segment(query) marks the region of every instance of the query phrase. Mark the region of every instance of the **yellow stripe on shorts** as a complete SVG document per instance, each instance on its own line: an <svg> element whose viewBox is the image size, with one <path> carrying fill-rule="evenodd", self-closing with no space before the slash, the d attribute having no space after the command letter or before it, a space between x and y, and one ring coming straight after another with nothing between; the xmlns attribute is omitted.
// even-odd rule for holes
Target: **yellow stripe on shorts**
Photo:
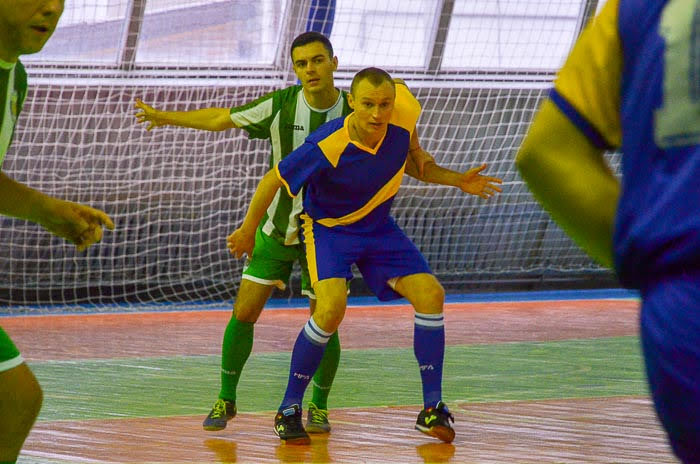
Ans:
<svg viewBox="0 0 700 464"><path fill-rule="evenodd" d="M313 230L313 219L305 213L300 216L302 220L302 230L304 237L309 275L312 287L318 280L318 273L316 257L315 244Z"/></svg>

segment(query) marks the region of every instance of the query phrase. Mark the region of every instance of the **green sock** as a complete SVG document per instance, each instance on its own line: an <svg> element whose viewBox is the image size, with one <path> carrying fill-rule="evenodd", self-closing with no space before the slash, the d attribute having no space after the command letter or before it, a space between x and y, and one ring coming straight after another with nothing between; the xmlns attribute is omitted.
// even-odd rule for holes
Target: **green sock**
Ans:
<svg viewBox="0 0 700 464"><path fill-rule="evenodd" d="M235 316L232 316L226 328L222 344L221 377L221 387L219 398L234 402L236 399L236 390L242 370L249 357L252 350L254 334L254 323L238 321Z"/></svg>
<svg viewBox="0 0 700 464"><path fill-rule="evenodd" d="M328 342L321 362L313 378L313 396L312 402L320 409L328 409L327 405L329 393L336 373L339 365L341 348L337 331L330 337Z"/></svg>

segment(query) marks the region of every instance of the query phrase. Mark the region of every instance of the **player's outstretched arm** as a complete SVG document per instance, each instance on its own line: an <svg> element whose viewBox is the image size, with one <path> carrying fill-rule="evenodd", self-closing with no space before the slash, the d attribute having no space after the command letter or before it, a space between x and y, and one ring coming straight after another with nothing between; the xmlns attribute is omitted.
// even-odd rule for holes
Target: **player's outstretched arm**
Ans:
<svg viewBox="0 0 700 464"><path fill-rule="evenodd" d="M103 233L103 226L111 230L115 227L107 214L91 207L52 197L30 188L9 178L4 174L0 172L0 213L34 222L42 226L50 232L76 245L78 251L82 251L91 245L101 240Z"/></svg>
<svg viewBox="0 0 700 464"><path fill-rule="evenodd" d="M136 99L134 107L138 110L135 116L138 123L144 123L148 124L147 129L149 131L156 127L167 125L186 127L197 129L213 131L220 131L232 128L237 127L230 118L230 110L227 108L207 108L188 111L161 111L145 103L140 99Z"/></svg>
<svg viewBox="0 0 700 464"><path fill-rule="evenodd" d="M227 246L231 254L237 258L241 258L245 254L251 257L254 244L255 233L264 215L282 184L273 168L262 178L254 194L242 225L227 237Z"/></svg>
<svg viewBox="0 0 700 464"><path fill-rule="evenodd" d="M604 160L602 150L594 146L560 111L551 101L545 100L530 128L517 155L516 164L521 174L536 198L555 220L586 252L603 265L612 268L613 261L612 240L615 214L620 193L620 183Z"/></svg>
<svg viewBox="0 0 700 464"><path fill-rule="evenodd" d="M409 169L412 164L409 157L407 164L406 173L411 176L423 182L435 184L453 186L459 188L464 192L487 199L503 190L497 185L502 183L501 178L483 175L482 172L487 168L486 164L471 169L463 173L442 167L433 162L426 164L422 175L417 175L417 168Z"/></svg>
<svg viewBox="0 0 700 464"><path fill-rule="evenodd" d="M431 155L421 148L416 129L412 135L411 142L406 164L406 174L423 182L458 187L464 192L487 199L503 190L497 184L503 183L500 178L482 175L482 171L487 168L485 164L462 173L439 166Z"/></svg>

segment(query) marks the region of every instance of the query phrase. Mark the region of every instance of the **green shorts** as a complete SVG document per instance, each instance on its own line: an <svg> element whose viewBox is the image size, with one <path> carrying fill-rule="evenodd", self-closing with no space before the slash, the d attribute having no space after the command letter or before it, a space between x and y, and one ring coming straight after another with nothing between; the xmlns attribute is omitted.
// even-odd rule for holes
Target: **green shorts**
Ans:
<svg viewBox="0 0 700 464"><path fill-rule="evenodd" d="M302 244L287 246L281 244L263 232L260 227L256 230L255 243L252 255L244 266L242 278L265 285L275 286L281 290L286 288L295 262L298 261L301 269L301 280L302 294L314 300L315 295L311 286L310 278L304 248Z"/></svg>
<svg viewBox="0 0 700 464"><path fill-rule="evenodd" d="M19 351L12 341L8 334L0 326L0 372L9 370L23 363L24 361Z"/></svg>

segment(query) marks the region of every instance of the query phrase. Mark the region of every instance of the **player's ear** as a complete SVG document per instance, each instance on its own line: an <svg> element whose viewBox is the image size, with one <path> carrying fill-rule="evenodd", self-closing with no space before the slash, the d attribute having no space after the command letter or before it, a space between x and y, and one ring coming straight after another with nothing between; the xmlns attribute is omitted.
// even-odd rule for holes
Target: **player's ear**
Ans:
<svg viewBox="0 0 700 464"><path fill-rule="evenodd" d="M348 93L347 98L349 107L354 110L354 102L353 97L351 93Z"/></svg>
<svg viewBox="0 0 700 464"><path fill-rule="evenodd" d="M331 60L333 64L333 71L337 71L338 65L338 60L337 56L333 56L332 60Z"/></svg>

